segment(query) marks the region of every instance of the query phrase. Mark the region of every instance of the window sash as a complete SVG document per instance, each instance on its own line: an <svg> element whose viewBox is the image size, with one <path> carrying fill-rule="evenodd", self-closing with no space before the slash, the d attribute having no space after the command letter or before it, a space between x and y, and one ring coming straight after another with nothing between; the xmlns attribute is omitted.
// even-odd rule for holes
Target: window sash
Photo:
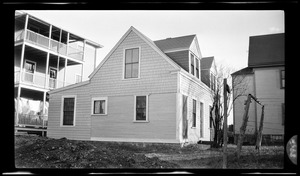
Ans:
<svg viewBox="0 0 300 176"><path fill-rule="evenodd" d="M196 127L196 100L193 100L193 120L192 127Z"/></svg>
<svg viewBox="0 0 300 176"><path fill-rule="evenodd" d="M147 119L147 96L136 96L136 104L135 108L136 113L135 116L136 114L135 120L138 121L146 121Z"/></svg>
<svg viewBox="0 0 300 176"><path fill-rule="evenodd" d="M63 125L74 125L74 112L75 102L75 98L64 98L63 105Z"/></svg>
<svg viewBox="0 0 300 176"><path fill-rule="evenodd" d="M200 102L200 136L202 139L203 135L203 126L204 128L203 119L203 112L204 114L203 109L203 104L204 103Z"/></svg>
<svg viewBox="0 0 300 176"><path fill-rule="evenodd" d="M92 113L97 114L106 114L105 110L106 102L105 100L94 100L94 112Z"/></svg>
<svg viewBox="0 0 300 176"><path fill-rule="evenodd" d="M124 70L125 74L125 78L138 78L139 70L139 48L135 48L131 49L126 49L125 52L125 68Z"/></svg>

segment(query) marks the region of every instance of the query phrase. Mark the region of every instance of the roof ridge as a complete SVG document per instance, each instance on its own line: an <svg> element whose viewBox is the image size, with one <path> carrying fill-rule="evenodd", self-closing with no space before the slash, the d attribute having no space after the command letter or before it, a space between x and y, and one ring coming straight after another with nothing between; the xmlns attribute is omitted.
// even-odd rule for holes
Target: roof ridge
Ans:
<svg viewBox="0 0 300 176"><path fill-rule="evenodd" d="M187 35L175 37L169 37L164 39L154 40L153 41L153 42L165 40L171 39L175 39L180 38L192 36L196 36L196 34L190 34L192 35Z"/></svg>

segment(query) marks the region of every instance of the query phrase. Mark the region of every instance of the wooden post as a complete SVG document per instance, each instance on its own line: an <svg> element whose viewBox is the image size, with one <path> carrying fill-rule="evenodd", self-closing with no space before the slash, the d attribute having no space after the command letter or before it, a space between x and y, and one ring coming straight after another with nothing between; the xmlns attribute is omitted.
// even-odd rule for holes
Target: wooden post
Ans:
<svg viewBox="0 0 300 176"><path fill-rule="evenodd" d="M243 139L245 134L248 118L248 113L251 101L251 96L249 93L245 104L245 110L243 116L243 122L241 127L240 128L240 133L238 137L237 152L238 159L240 158L240 154L243 142Z"/></svg>
<svg viewBox="0 0 300 176"><path fill-rule="evenodd" d="M264 106L262 106L261 118L260 122L259 131L257 136L256 145L256 149L258 149L258 152L261 145L262 137L263 124L264 118Z"/></svg>
<svg viewBox="0 0 300 176"><path fill-rule="evenodd" d="M67 64L68 60L69 59L65 58L65 63L64 74L63 87L67 86L66 85L66 80L67 68Z"/></svg>
<svg viewBox="0 0 300 176"><path fill-rule="evenodd" d="M224 83L223 85L224 89L223 87L224 101L224 113L223 130L223 140L224 144L223 149L223 169L226 169L227 167L227 79L225 78L223 82Z"/></svg>

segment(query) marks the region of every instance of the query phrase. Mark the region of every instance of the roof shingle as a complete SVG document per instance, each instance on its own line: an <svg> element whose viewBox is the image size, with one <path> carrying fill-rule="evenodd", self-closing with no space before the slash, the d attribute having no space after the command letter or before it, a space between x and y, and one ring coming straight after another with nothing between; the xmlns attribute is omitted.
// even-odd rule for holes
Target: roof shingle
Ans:
<svg viewBox="0 0 300 176"><path fill-rule="evenodd" d="M161 40L154 41L155 45L163 51L174 49L185 48L189 48L192 42L196 35L187 35L189 36L184 36L172 38L169 38Z"/></svg>
<svg viewBox="0 0 300 176"><path fill-rule="evenodd" d="M203 57L201 60L201 69L210 69L212 65L214 58L213 56L209 57Z"/></svg>
<svg viewBox="0 0 300 176"><path fill-rule="evenodd" d="M284 37L284 33L277 33L279 34L274 34L255 36L251 36L249 40L249 51L248 66L251 67L267 66L284 65L285 59Z"/></svg>

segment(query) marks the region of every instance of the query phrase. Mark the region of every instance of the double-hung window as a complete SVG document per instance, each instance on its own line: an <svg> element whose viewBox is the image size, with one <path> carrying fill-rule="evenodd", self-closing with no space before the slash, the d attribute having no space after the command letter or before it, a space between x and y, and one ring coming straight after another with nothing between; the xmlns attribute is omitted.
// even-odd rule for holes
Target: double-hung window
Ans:
<svg viewBox="0 0 300 176"><path fill-rule="evenodd" d="M196 100L193 99L193 116L192 127L196 127Z"/></svg>
<svg viewBox="0 0 300 176"><path fill-rule="evenodd" d="M107 97L98 97L96 98L92 98L92 115L107 115Z"/></svg>
<svg viewBox="0 0 300 176"><path fill-rule="evenodd" d="M75 119L76 101L76 96L64 96L66 97L62 97L62 118L61 122L62 126L75 126Z"/></svg>
<svg viewBox="0 0 300 176"><path fill-rule="evenodd" d="M191 66L190 70L191 68L190 72L193 76L194 74L194 64L195 66L194 61L194 55L192 54L190 54L190 60Z"/></svg>
<svg viewBox="0 0 300 176"><path fill-rule="evenodd" d="M195 57L196 63L196 76L199 80L199 60L196 58Z"/></svg>
<svg viewBox="0 0 300 176"><path fill-rule="evenodd" d="M147 101L147 96L135 96L135 116L134 121L141 122L146 122L148 121L147 112L147 106L148 108Z"/></svg>
<svg viewBox="0 0 300 176"><path fill-rule="evenodd" d="M124 77L125 79L134 78L138 78L139 76L139 51L140 53L139 48L134 48L130 49L126 49L125 52L125 62Z"/></svg>
<svg viewBox="0 0 300 176"><path fill-rule="evenodd" d="M200 136L202 139L203 136L204 130L204 126L203 122L204 124L203 120L204 116L203 118L204 115L203 112L204 114L203 109L204 111L203 107L203 103L201 101L200 104Z"/></svg>

